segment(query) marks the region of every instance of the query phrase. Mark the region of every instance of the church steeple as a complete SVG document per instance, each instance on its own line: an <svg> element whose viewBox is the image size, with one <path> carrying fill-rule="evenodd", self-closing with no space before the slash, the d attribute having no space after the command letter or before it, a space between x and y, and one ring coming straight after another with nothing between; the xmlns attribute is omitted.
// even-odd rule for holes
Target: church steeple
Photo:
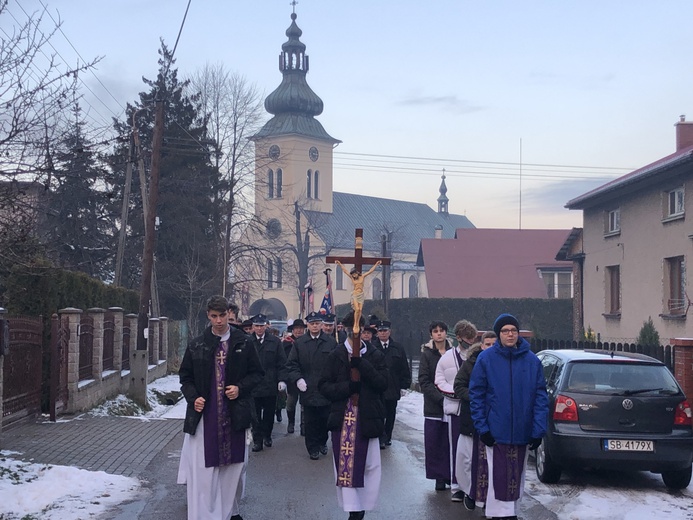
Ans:
<svg viewBox="0 0 693 520"><path fill-rule="evenodd" d="M438 213L441 214L448 215L448 204L449 200L446 194L447 192L447 188L445 182L445 169L443 169L443 173L441 177L442 181L439 190L440 194L437 200L438 202Z"/></svg>
<svg viewBox="0 0 693 520"><path fill-rule="evenodd" d="M303 31L296 24L297 15L294 11L291 15L291 24L285 33L288 39L282 46L282 52L279 56L279 69L283 76L282 83L265 99L265 108L269 113L274 115L253 138L257 138L293 134L325 140L334 143L342 142L329 135L314 117L322 113L323 109L323 102L309 86L306 80L306 75L309 69L309 57L305 54L306 46L300 40Z"/></svg>

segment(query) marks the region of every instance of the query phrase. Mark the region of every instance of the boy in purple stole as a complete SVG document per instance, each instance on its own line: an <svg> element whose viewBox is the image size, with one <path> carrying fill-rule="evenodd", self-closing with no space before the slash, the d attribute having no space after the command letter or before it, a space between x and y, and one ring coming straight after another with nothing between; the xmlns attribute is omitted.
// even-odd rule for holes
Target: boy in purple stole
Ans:
<svg viewBox="0 0 693 520"><path fill-rule="evenodd" d="M211 325L188 345L179 372L182 392L188 404L184 424L185 437L182 450L177 482L187 486L188 520L242 520L239 511L239 502L244 492L245 469L248 456L247 442L253 403L250 391L262 380L264 374L256 350L249 338L241 331L229 325L228 302L223 296L213 296L207 301L207 313Z"/></svg>
<svg viewBox="0 0 693 520"><path fill-rule="evenodd" d="M479 353L471 375L469 390L470 405L473 422L481 440L486 446L489 479L485 515L492 518L517 519L518 506L524 490L524 478L528 449L537 449L547 429L548 411L548 398L541 363L531 350L528 342L519 336L519 322L513 315L501 314L496 320L493 327L498 339L493 346Z"/></svg>
<svg viewBox="0 0 693 520"><path fill-rule="evenodd" d="M353 332L354 316L352 311L343 320L348 339L329 354L318 385L319 391L331 402L328 423L333 445L338 504L344 511L349 512L349 520L363 520L366 511L375 508L379 492L381 475L379 440L384 428L385 408L382 396L388 385L388 372L384 354L373 346L359 340L359 356L354 356L354 337ZM358 373L358 377L352 377L352 368ZM360 327L365 324L365 320L361 317Z"/></svg>

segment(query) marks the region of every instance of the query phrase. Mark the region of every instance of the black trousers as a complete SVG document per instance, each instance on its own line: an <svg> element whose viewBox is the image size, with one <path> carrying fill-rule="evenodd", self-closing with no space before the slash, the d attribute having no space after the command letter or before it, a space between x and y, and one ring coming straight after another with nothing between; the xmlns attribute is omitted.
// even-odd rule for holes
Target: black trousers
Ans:
<svg viewBox="0 0 693 520"><path fill-rule="evenodd" d="M260 442L264 439L270 439L272 433L275 416L276 402L276 396L267 396L254 398L256 414L256 421L252 426L253 441Z"/></svg>
<svg viewBox="0 0 693 520"><path fill-rule="evenodd" d="M384 400L386 414L385 419L385 423L384 432L381 441L386 442L391 440L395 421L397 404L399 402L396 400L388 400Z"/></svg>
<svg viewBox="0 0 693 520"><path fill-rule="evenodd" d="M305 443L308 453L314 453L319 451L321 447L327 444L328 437L327 422L330 409L330 404L323 406L314 406L304 405L303 410L302 417L305 417Z"/></svg>

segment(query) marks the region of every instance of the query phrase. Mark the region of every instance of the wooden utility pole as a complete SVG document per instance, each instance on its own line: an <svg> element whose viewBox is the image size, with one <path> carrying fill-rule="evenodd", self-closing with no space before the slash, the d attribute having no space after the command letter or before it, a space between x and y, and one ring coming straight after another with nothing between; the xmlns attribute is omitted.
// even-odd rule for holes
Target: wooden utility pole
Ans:
<svg viewBox="0 0 693 520"><path fill-rule="evenodd" d="M123 194L123 200L121 212L121 225L118 244L114 284L116 286L121 286L122 270L123 261L126 237L128 215L129 211L129 201L131 188L132 178L133 144L133 139L131 134L129 141L129 146L128 159L126 167L126 176ZM134 131L134 122L133 129Z"/></svg>

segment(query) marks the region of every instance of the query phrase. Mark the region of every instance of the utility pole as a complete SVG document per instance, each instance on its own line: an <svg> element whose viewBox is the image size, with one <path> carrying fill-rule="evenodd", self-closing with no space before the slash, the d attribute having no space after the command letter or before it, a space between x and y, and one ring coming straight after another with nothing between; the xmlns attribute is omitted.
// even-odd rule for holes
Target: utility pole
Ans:
<svg viewBox="0 0 693 520"><path fill-rule="evenodd" d="M147 209L145 216L145 235L143 253L137 333L136 351L131 354L131 373L130 396L137 402L146 409L148 405L146 396L148 359L147 352L147 338L144 330L148 330L150 301L152 293L152 279L155 239L155 223L158 200L160 168L164 123L164 107L163 100L156 100L155 118L152 142L152 158Z"/></svg>
<svg viewBox="0 0 693 520"><path fill-rule="evenodd" d="M121 286L122 269L125 245L128 215L129 211L129 201L131 188L132 178L133 144L133 138L131 133L129 141L129 146L128 159L126 167L126 176L123 194L123 200L121 212L121 225L118 244L114 284L116 287ZM133 122L133 132L134 130L134 120Z"/></svg>

